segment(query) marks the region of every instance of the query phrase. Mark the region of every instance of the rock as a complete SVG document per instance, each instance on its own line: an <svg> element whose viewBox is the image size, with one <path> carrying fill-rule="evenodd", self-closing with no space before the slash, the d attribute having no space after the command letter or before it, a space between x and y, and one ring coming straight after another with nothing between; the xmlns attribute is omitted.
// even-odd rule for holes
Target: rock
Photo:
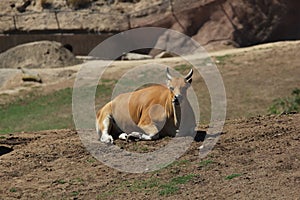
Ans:
<svg viewBox="0 0 300 200"><path fill-rule="evenodd" d="M41 41L37 42L34 42L21 45L10 49L0 54L0 68L53 68L69 66L79 64L81 61L74 56L70 51L63 47L63 45L57 42L51 41Z"/></svg>
<svg viewBox="0 0 300 200"><path fill-rule="evenodd" d="M91 4L91 0L75 0L77 1L71 0L66 0L67 5L72 8L75 9L80 9L89 7Z"/></svg>
<svg viewBox="0 0 300 200"><path fill-rule="evenodd" d="M22 73L17 69L1 69L0 67L0 91L8 88L12 88L17 87L20 83L21 85L21 78L18 78L22 76ZM16 84L11 84L15 82L19 82Z"/></svg>
<svg viewBox="0 0 300 200"><path fill-rule="evenodd" d="M139 60L150 59L154 58L152 56L143 54L133 53L125 53L127 54L123 55L121 59L124 60Z"/></svg>
<svg viewBox="0 0 300 200"><path fill-rule="evenodd" d="M160 53L154 57L155 59L160 58L165 58L174 57L172 54L165 51L164 51Z"/></svg>
<svg viewBox="0 0 300 200"><path fill-rule="evenodd" d="M22 80L28 82L26 81L31 82L35 82L42 83L42 80L39 74L38 73L28 69L22 68L21 67L22 74L23 72L22 76Z"/></svg>

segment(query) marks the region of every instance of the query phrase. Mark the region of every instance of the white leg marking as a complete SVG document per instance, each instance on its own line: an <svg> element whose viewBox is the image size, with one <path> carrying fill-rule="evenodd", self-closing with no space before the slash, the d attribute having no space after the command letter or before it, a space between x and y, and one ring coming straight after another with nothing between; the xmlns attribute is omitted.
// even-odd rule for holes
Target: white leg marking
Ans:
<svg viewBox="0 0 300 200"><path fill-rule="evenodd" d="M112 118L108 115L109 116L106 116L102 123L103 123L104 129L103 129L100 141L106 143L114 144L113 143L113 139L111 135L109 135L108 131L110 124L110 118Z"/></svg>
<svg viewBox="0 0 300 200"><path fill-rule="evenodd" d="M128 136L127 133L123 133L119 135L119 139L126 140L127 140Z"/></svg>
<svg viewBox="0 0 300 200"><path fill-rule="evenodd" d="M150 141L148 140L153 140L158 139L159 135L160 134L151 135L153 136L142 133L138 132L133 132L129 134L128 133L128 137L132 137L142 140L146 140Z"/></svg>
<svg viewBox="0 0 300 200"><path fill-rule="evenodd" d="M131 137L138 138L136 139L141 139L142 135L142 133L138 132L130 132L132 133L128 134L128 138Z"/></svg>

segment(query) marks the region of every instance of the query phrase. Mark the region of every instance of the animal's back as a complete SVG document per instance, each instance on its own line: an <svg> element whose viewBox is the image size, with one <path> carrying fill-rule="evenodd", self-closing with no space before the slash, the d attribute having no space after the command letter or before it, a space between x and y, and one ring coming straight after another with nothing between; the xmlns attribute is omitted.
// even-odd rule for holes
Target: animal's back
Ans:
<svg viewBox="0 0 300 200"><path fill-rule="evenodd" d="M123 129L126 129L126 132L138 131L136 125L139 125L141 122L146 124L151 122L151 118L149 115L150 110L153 105L159 105L165 108L166 100L170 94L169 90L165 86L159 85L153 85L146 88L141 89L130 93L125 93L118 96L112 101L112 108L113 116L118 125Z"/></svg>

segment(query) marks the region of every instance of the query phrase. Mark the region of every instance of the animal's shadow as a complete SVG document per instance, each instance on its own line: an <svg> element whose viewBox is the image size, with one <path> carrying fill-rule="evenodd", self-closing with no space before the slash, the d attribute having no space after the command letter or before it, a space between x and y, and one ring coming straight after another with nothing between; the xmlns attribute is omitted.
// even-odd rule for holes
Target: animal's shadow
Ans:
<svg viewBox="0 0 300 200"><path fill-rule="evenodd" d="M194 141L199 142L203 142L204 141L207 134L206 131L204 131L198 130L196 133L195 138L194 136Z"/></svg>
<svg viewBox="0 0 300 200"><path fill-rule="evenodd" d="M11 153L9 152L13 151L13 149L5 146L0 146L0 156L5 155L3 154Z"/></svg>

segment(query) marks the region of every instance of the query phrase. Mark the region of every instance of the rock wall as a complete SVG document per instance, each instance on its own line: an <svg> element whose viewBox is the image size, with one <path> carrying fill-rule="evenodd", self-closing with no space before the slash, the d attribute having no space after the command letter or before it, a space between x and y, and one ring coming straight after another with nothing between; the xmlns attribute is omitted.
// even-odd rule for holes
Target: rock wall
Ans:
<svg viewBox="0 0 300 200"><path fill-rule="evenodd" d="M191 1L185 1L175 0L173 4L171 12L163 20L151 22L146 21L136 26L161 26L174 29L184 33L192 37L203 45L209 48L221 48L227 45L239 47L248 46L272 41L300 39L299 23L295 23L300 17L298 10L300 9L300 3L295 0L291 1L275 0L242 0L238 1L232 0L217 0Z"/></svg>
<svg viewBox="0 0 300 200"><path fill-rule="evenodd" d="M297 20L300 19L300 2L297 0L243 0L238 1L234 0L156 0L116 1L94 0L85 8L76 10L66 7L64 1L55 0L52 7L46 8L38 4L39 0L31 0L32 3L20 12L13 8L21 5L20 1L14 0L9 0L1 3L0 10L4 10L2 15L0 15L0 32L5 33L25 33L49 31L62 32L70 32L79 30L88 34L111 33L115 33L137 27L154 26L169 28L182 32L193 38L209 49L213 49L224 48L228 46L242 47L271 41L300 39L300 25ZM11 7L10 11L7 7Z"/></svg>

